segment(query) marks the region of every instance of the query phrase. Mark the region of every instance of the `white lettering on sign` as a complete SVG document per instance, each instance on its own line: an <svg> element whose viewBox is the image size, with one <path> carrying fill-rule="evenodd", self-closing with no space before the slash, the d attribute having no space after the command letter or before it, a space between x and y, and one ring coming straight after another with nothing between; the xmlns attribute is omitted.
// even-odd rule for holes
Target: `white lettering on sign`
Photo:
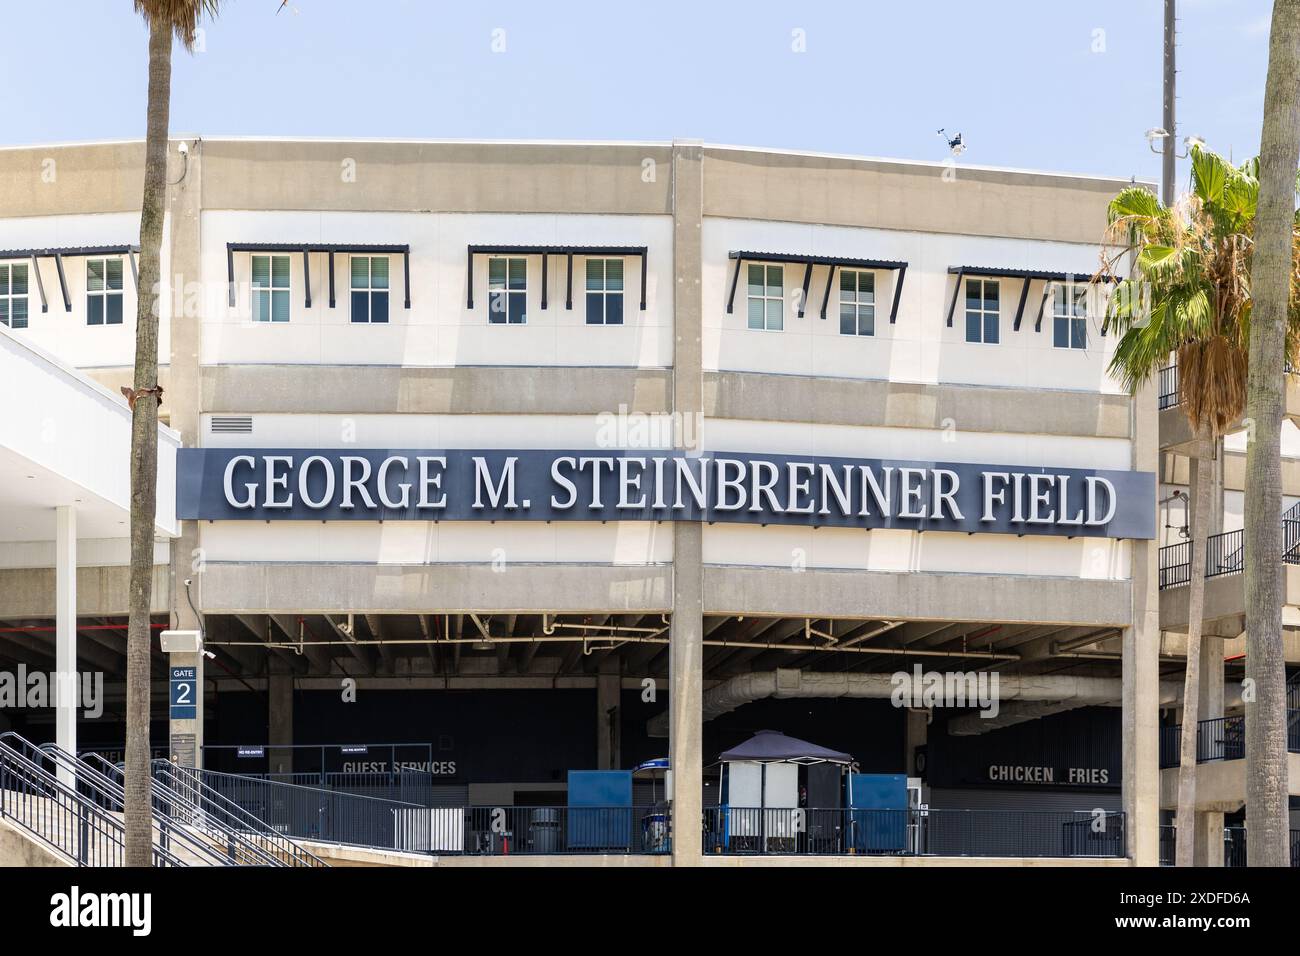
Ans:
<svg viewBox="0 0 1300 956"><path fill-rule="evenodd" d="M1154 476L1146 473L1062 471L875 461L812 460L735 453L711 456L666 452L629 455L529 451L420 453L341 450L306 454L280 450L257 453L219 449L184 449L182 461L220 461L219 469L189 468L179 486L181 517L202 519L295 517L463 520L480 517L576 518L586 520L707 520L899 527L920 526L922 530L1152 537L1155 531L1147 489L1154 493Z"/></svg>

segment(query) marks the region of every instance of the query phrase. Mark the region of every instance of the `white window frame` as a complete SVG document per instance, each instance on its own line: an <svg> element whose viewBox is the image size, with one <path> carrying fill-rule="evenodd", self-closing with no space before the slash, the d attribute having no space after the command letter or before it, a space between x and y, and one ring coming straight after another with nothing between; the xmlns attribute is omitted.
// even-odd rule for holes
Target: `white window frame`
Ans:
<svg viewBox="0 0 1300 956"><path fill-rule="evenodd" d="M620 327L626 324L626 277L627 273L623 257L592 256L585 259L584 266L584 290L586 298L584 302L584 323L594 327ZM617 262L624 267L621 287L612 291L608 286L608 266L609 262ZM599 296L601 300L601 322L590 322L587 304L592 296ZM608 301L611 296L617 296L623 305L620 311L620 318L618 322L610 322L608 318ZM602 263L601 288L593 290L590 286L590 267L593 262Z"/></svg>
<svg viewBox="0 0 1300 956"><path fill-rule="evenodd" d="M965 285L961 291L965 294L963 303L966 322L964 329L964 337L967 344L1001 345L1001 327L1000 320L1002 300L1000 283L997 279L978 277L966 277L964 281ZM991 310L984 308L984 288L988 285L993 285L998 291L996 308ZM969 283L980 283L979 309L969 309ZM969 337L969 316L973 313L980 315L980 338L976 340ZM987 319L990 315L994 318L997 331L997 339L991 342L987 336Z"/></svg>
<svg viewBox="0 0 1300 956"><path fill-rule="evenodd" d="M492 325L526 325L528 321L528 257L516 255L493 255L488 257L488 322ZM510 288L510 263L515 261L523 262L524 280L522 289ZM503 261L505 265L505 287L493 289L491 271L493 261ZM510 322L510 304L511 296L521 296L524 303L523 322ZM493 321L494 307L494 297L499 294L505 296L505 307L502 321Z"/></svg>
<svg viewBox="0 0 1300 956"><path fill-rule="evenodd" d="M86 326L105 327L126 324L125 295L124 296L126 265L121 256L98 256L85 259L86 281ZM108 264L115 260L121 268L121 286L116 289L109 289ZM122 304L122 316L119 322L109 322L108 303L110 296L118 298ZM102 263L103 288L98 290L90 290L92 263ZM90 321L90 301L93 297L103 299L101 315L103 320L95 324Z"/></svg>
<svg viewBox="0 0 1300 956"><path fill-rule="evenodd" d="M1053 348L1067 350L1086 351L1088 335L1088 319L1090 315L1088 296L1089 287L1085 284L1075 283L1055 282L1052 289ZM1058 322L1066 322L1066 345L1057 345L1056 336ZM1082 329L1081 344L1074 345L1075 322ZM1083 308L1082 315L1074 313L1073 309L1081 300Z"/></svg>
<svg viewBox="0 0 1300 956"><path fill-rule="evenodd" d="M746 272L746 329L753 331L784 332L785 308L784 268L781 264L758 263L749 263ZM763 301L764 326L760 329L751 325L749 319L749 304L754 301ZM763 269L762 293L756 296L750 291L749 270L756 268ZM781 325L775 328L768 324L768 305L771 301L779 303L781 319ZM780 277L779 286L780 292L776 295L768 294L769 270L776 270Z"/></svg>
<svg viewBox="0 0 1300 956"><path fill-rule="evenodd" d="M11 329L24 329L30 327L31 312L30 305L30 290L33 279L32 274L31 263L17 260L0 261L0 269L5 270L4 284L0 289L0 299L6 303L6 307L3 318L0 323ZM13 271L17 268L22 268L27 276L28 291L24 293L16 293L12 292L13 284ZM25 315L22 326L14 326L13 321L13 303L21 299L25 305Z"/></svg>
<svg viewBox="0 0 1300 956"><path fill-rule="evenodd" d="M875 304L875 272L871 270L855 269L841 269L838 280L839 284L840 334L858 337L874 337L876 313ZM843 310L846 305L853 306L855 327L853 332L846 332L843 327ZM863 277L866 277L870 285L870 302L863 302L861 298L863 294L862 285ZM851 293L843 288L843 278L850 275L854 276L854 288ZM871 331L862 332L864 312L870 316ZM851 294L853 298L845 298Z"/></svg>
<svg viewBox="0 0 1300 956"><path fill-rule="evenodd" d="M349 280L349 316L351 324L391 325L392 305L391 286L392 264L390 255L381 254L350 255L348 272ZM381 287L374 286L373 262L381 259L388 263L388 285ZM383 293L388 299L387 319L381 322L374 322L374 293ZM352 263L363 258L367 263L366 285L362 287L353 286ZM360 292L366 293L367 309L365 318L358 319L354 309L355 303L353 295Z"/></svg>
<svg viewBox="0 0 1300 956"><path fill-rule="evenodd" d="M292 256L287 253L267 253L250 253L249 264L250 292L250 320L258 324L288 324L292 317ZM258 286L253 283L253 262L259 257L268 259L268 286ZM284 320L278 322L274 318L274 296L276 292L287 292L288 310ZM283 259L287 263L285 285L275 285L275 259ZM258 319L257 298L263 293L267 295L268 307L265 319Z"/></svg>

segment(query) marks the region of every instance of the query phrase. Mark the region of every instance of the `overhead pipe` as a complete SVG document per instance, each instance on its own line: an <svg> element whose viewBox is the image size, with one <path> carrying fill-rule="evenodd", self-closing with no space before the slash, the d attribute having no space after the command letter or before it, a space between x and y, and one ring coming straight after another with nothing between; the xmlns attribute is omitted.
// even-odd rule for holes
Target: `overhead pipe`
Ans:
<svg viewBox="0 0 1300 956"><path fill-rule="evenodd" d="M700 718L706 722L754 701L765 699L854 698L887 699L894 695L897 684L890 673L864 673L805 671L794 669L777 670L738 675L706 691L703 696ZM1052 675L1013 675L998 673L998 697L1000 701L1078 701L1080 706L1113 705L1122 699L1122 680L1117 678ZM652 737L668 737L668 715L666 711L647 721L647 734ZM1161 704L1176 703L1181 697L1181 683L1166 682L1161 685Z"/></svg>

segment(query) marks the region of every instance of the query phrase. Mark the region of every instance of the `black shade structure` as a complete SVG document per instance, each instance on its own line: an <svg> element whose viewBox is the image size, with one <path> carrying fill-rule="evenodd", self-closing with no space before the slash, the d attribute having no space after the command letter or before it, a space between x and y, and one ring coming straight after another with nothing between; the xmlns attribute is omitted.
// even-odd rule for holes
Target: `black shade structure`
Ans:
<svg viewBox="0 0 1300 956"><path fill-rule="evenodd" d="M228 294L230 307L234 307L236 303L234 272L234 253L301 253L303 257L305 296L305 308L311 308L310 253L325 253L328 257L328 274L329 308L336 308L334 258L337 253L361 255L401 255L403 259L404 283L404 308L409 310L411 306L410 283L410 244L371 244L275 243L227 243Z"/></svg>
<svg viewBox="0 0 1300 956"><path fill-rule="evenodd" d="M542 287L541 310L548 308L548 260L550 256L564 256L566 260L566 310L572 310L573 256L592 257L639 257L641 261L641 284L639 310L646 311L647 261L647 246L588 246L566 245L469 245L467 260L467 309L474 310L474 260L476 255L489 255L540 256L542 264Z"/></svg>
<svg viewBox="0 0 1300 956"><path fill-rule="evenodd" d="M791 763L806 764L829 763L851 765L855 763L854 758L849 754L836 751L770 730L762 730L749 739L719 755L718 762L741 761L751 761L763 763Z"/></svg>
<svg viewBox="0 0 1300 956"><path fill-rule="evenodd" d="M797 314L801 319L804 315L813 266L825 265L829 267L826 286L821 304L820 318L824 320L836 268L895 271L897 275L895 280L889 319L890 324L895 324L905 276L908 265L907 261L880 260L791 253L762 252L745 250L732 250L728 255L735 263L727 301L727 313L732 314L741 266L743 262L790 264L803 264L805 268L802 284L802 293Z"/></svg>
<svg viewBox="0 0 1300 956"><path fill-rule="evenodd" d="M1054 283L1060 283L1080 285L1096 281L1103 282L1117 281L1112 276L1087 273L1018 269L1017 268L960 265L948 267L948 274L957 276L947 315L946 326L952 327L956 303L961 293L964 277L1021 279L1023 283L1013 326L1014 331L1020 330L1031 281L1041 281L1047 283L1035 320L1035 332L1040 331L1046 302ZM1105 335L1105 327L1103 323L1101 335Z"/></svg>
<svg viewBox="0 0 1300 956"><path fill-rule="evenodd" d="M0 250L0 261L30 260L41 303L41 309L43 313L48 311L48 304L39 268L39 259L52 258L55 263L66 313L71 311L71 301L63 263L64 258L88 258L102 256L126 256L129 260L134 287L138 294L138 268L135 256L139 253L139 245L114 245L110 246L55 247L30 249Z"/></svg>

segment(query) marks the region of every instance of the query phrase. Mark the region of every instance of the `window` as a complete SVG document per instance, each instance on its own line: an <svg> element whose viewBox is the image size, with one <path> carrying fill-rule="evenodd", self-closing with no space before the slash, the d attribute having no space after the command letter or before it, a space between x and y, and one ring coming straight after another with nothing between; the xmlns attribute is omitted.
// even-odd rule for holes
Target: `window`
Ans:
<svg viewBox="0 0 1300 956"><path fill-rule="evenodd" d="M870 336L874 335L874 273L866 271L843 270L840 274L840 334Z"/></svg>
<svg viewBox="0 0 1300 956"><path fill-rule="evenodd" d="M28 328L28 265L24 263L0 263L0 323L14 329Z"/></svg>
<svg viewBox="0 0 1300 956"><path fill-rule="evenodd" d="M123 324L123 262L121 258L87 259L87 325L106 325Z"/></svg>
<svg viewBox="0 0 1300 956"><path fill-rule="evenodd" d="M998 282L994 280L966 279L966 341L974 343L997 344L999 340L999 322L1000 314Z"/></svg>
<svg viewBox="0 0 1300 956"><path fill-rule="evenodd" d="M592 259L586 259L586 324L623 325L623 259Z"/></svg>
<svg viewBox="0 0 1300 956"><path fill-rule="evenodd" d="M748 328L760 330L782 330L784 313L783 270L782 266L750 264L748 268Z"/></svg>
<svg viewBox="0 0 1300 956"><path fill-rule="evenodd" d="M1053 293L1053 324L1054 348L1087 349L1087 286L1056 284Z"/></svg>
<svg viewBox="0 0 1300 956"><path fill-rule="evenodd" d="M496 324L526 324L527 297L526 286L527 262L525 258L491 257L489 261L489 322Z"/></svg>
<svg viewBox="0 0 1300 956"><path fill-rule="evenodd" d="M375 257L351 256L351 322L356 323L387 323L389 318L389 257Z"/></svg>
<svg viewBox="0 0 1300 956"><path fill-rule="evenodd" d="M256 322L288 322L290 315L290 257L286 255L252 255L251 260L252 286L252 319Z"/></svg>

